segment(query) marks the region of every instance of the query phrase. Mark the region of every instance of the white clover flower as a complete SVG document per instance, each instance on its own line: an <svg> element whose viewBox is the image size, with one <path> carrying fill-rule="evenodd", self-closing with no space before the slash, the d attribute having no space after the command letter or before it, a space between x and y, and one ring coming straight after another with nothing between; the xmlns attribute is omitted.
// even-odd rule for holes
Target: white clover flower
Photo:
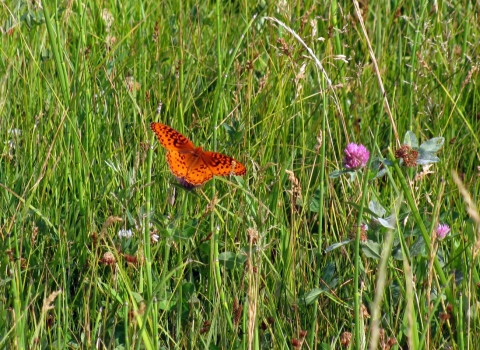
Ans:
<svg viewBox="0 0 480 350"><path fill-rule="evenodd" d="M121 238L123 238L127 239L132 237L133 233L131 229L125 230L127 229L121 229L120 231L119 229L118 236Z"/></svg>
<svg viewBox="0 0 480 350"><path fill-rule="evenodd" d="M8 144L10 150L12 150L16 148L16 144L15 141L11 140L9 140L4 143Z"/></svg>
<svg viewBox="0 0 480 350"><path fill-rule="evenodd" d="M20 129L14 128L15 129L11 129L9 130L9 134L16 136L18 136L22 135L22 131Z"/></svg>

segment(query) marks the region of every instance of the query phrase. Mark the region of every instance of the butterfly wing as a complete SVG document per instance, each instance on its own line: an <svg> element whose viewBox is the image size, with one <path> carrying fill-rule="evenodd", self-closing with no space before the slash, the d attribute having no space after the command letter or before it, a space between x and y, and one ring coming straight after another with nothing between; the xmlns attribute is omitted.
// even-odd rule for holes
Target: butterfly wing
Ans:
<svg viewBox="0 0 480 350"><path fill-rule="evenodd" d="M238 175L243 175L246 173L246 169L244 165L232 158L223 154L215 152L203 152L201 156L202 160L208 167L213 174L217 176Z"/></svg>
<svg viewBox="0 0 480 350"><path fill-rule="evenodd" d="M166 156L171 172L180 180L180 182L184 181L189 184L194 186L198 186L203 184L212 178L213 174L209 168L197 154L193 153L184 153L176 151L169 151Z"/></svg>
<svg viewBox="0 0 480 350"><path fill-rule="evenodd" d="M171 171L176 177L181 178L185 178L187 174L188 170L188 164L190 164L192 155L188 153L181 153L177 151L169 151L166 155L167 162Z"/></svg>
<svg viewBox="0 0 480 350"><path fill-rule="evenodd" d="M189 183L193 185L198 186L203 184L212 178L214 175L211 170L203 160L203 158L200 153L202 152L200 147L200 151L196 155L192 155L192 160L188 168L187 173L185 180Z"/></svg>
<svg viewBox="0 0 480 350"><path fill-rule="evenodd" d="M170 127L166 125L157 122L153 122L149 125L156 135L161 145L166 149L170 151L193 151L195 148L192 142L186 137L177 131Z"/></svg>
<svg viewBox="0 0 480 350"><path fill-rule="evenodd" d="M149 125L155 133L161 145L168 150L166 157L171 171L174 175L182 181L194 186L200 186L215 176L242 175L246 174L246 169L244 165L232 158L220 153L203 151L201 147L196 148L190 140L179 132L168 126L157 122L153 122Z"/></svg>

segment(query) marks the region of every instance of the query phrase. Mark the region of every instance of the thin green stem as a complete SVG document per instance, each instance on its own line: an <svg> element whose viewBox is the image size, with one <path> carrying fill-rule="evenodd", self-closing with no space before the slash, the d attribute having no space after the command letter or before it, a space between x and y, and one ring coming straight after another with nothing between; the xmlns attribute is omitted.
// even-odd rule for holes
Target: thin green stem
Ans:
<svg viewBox="0 0 480 350"><path fill-rule="evenodd" d="M366 170L362 178L363 182L362 187L362 194L359 207L359 211L357 221L357 226L354 250L354 305L355 341L355 345L356 349L361 349L362 340L360 332L364 330L363 325L363 318L361 318L362 294L362 287L361 289L359 274L361 269L360 266L361 262L360 249L361 229L363 217L363 212L367 197L368 173Z"/></svg>
<svg viewBox="0 0 480 350"><path fill-rule="evenodd" d="M319 174L319 183L318 185L319 195L318 228L317 248L320 250L323 246L323 226L325 194L325 190L326 182L325 184L326 142L323 138L326 130L326 122L328 114L328 110L325 104L322 111L322 121L321 134L322 141L320 153ZM315 307L313 311L313 315L308 336L308 342L311 349L315 348L315 344L319 339L316 338L317 334L316 330L317 326L318 307ZM322 271L321 267L322 255L319 251L316 254L316 261L315 284L317 288L320 286L320 282ZM321 90L324 91L322 98L324 101L328 101L325 95L325 81L322 77L321 82ZM317 299L317 305L319 302Z"/></svg>
<svg viewBox="0 0 480 350"><path fill-rule="evenodd" d="M393 161L395 172L396 172L403 192L407 201L409 208L412 212L415 222L420 230L425 243L425 248L427 251L427 256L431 256L431 241L427 230L412 196L406 180L403 174L397 161ZM446 292L448 300L453 304L454 300L450 289L447 285L448 281L443 271L437 256L434 256L434 267L435 271L439 277L442 285L446 286ZM390 147L388 150L390 159L394 160L395 158L393 153Z"/></svg>
<svg viewBox="0 0 480 350"><path fill-rule="evenodd" d="M420 43L420 37L422 29L421 27L424 22L424 15L427 9L428 1L422 0L420 4L421 10L420 17L416 19L415 23L414 32L414 38L413 42L412 51L410 55L411 59L409 70L409 108L408 112L409 120L409 130L413 130L414 126L413 127L414 102L414 96L416 92L416 87L415 80L417 77L417 50Z"/></svg>

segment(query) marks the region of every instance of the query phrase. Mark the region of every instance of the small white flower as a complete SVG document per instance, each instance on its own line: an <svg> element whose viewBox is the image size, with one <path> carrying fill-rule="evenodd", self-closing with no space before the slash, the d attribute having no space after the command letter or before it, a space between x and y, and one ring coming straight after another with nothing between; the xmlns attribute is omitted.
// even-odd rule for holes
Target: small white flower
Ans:
<svg viewBox="0 0 480 350"><path fill-rule="evenodd" d="M157 111L156 109L157 114L161 114L162 106L163 108L163 103L160 101L157 106Z"/></svg>
<svg viewBox="0 0 480 350"><path fill-rule="evenodd" d="M345 55L335 55L337 56L333 56L334 60L339 60L343 61L343 62L348 64L349 63Z"/></svg>
<svg viewBox="0 0 480 350"><path fill-rule="evenodd" d="M11 140L9 140L4 143L8 144L10 150L14 149L16 148L16 144L15 141Z"/></svg>
<svg viewBox="0 0 480 350"><path fill-rule="evenodd" d="M151 237L151 241L156 242L158 242L159 237L160 236L156 234L152 234Z"/></svg>
<svg viewBox="0 0 480 350"><path fill-rule="evenodd" d="M106 32L109 32L110 28L112 25L114 21L114 18L111 12L107 9L103 9L102 12L101 16L105 24L106 28Z"/></svg>
<svg viewBox="0 0 480 350"><path fill-rule="evenodd" d="M125 230L127 229L122 229L118 232L118 236L121 238L123 238L127 239L132 237L133 233L131 229Z"/></svg>
<svg viewBox="0 0 480 350"><path fill-rule="evenodd" d="M14 129L10 129L9 131L9 135L10 134L17 136L21 135L22 133L23 132L19 129L15 128Z"/></svg>
<svg viewBox="0 0 480 350"><path fill-rule="evenodd" d="M8 133L14 137L14 139L11 139L4 142L6 144L7 144L10 150L10 152L15 149L16 149L16 141L19 136L22 135L22 131L19 129L14 128L9 130Z"/></svg>

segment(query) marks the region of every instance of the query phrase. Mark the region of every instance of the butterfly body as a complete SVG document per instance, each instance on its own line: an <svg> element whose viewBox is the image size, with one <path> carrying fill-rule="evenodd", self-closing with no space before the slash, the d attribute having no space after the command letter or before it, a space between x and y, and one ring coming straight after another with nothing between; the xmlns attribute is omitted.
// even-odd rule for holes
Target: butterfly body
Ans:
<svg viewBox="0 0 480 350"><path fill-rule="evenodd" d="M204 151L201 146L195 147L193 143L186 137L169 126L159 123L153 122L150 127L155 133L161 145L167 150L166 159L171 171L176 177L193 186L198 186L203 184L215 176L242 175L246 174L246 168L239 162L232 158L220 153L214 152Z"/></svg>

